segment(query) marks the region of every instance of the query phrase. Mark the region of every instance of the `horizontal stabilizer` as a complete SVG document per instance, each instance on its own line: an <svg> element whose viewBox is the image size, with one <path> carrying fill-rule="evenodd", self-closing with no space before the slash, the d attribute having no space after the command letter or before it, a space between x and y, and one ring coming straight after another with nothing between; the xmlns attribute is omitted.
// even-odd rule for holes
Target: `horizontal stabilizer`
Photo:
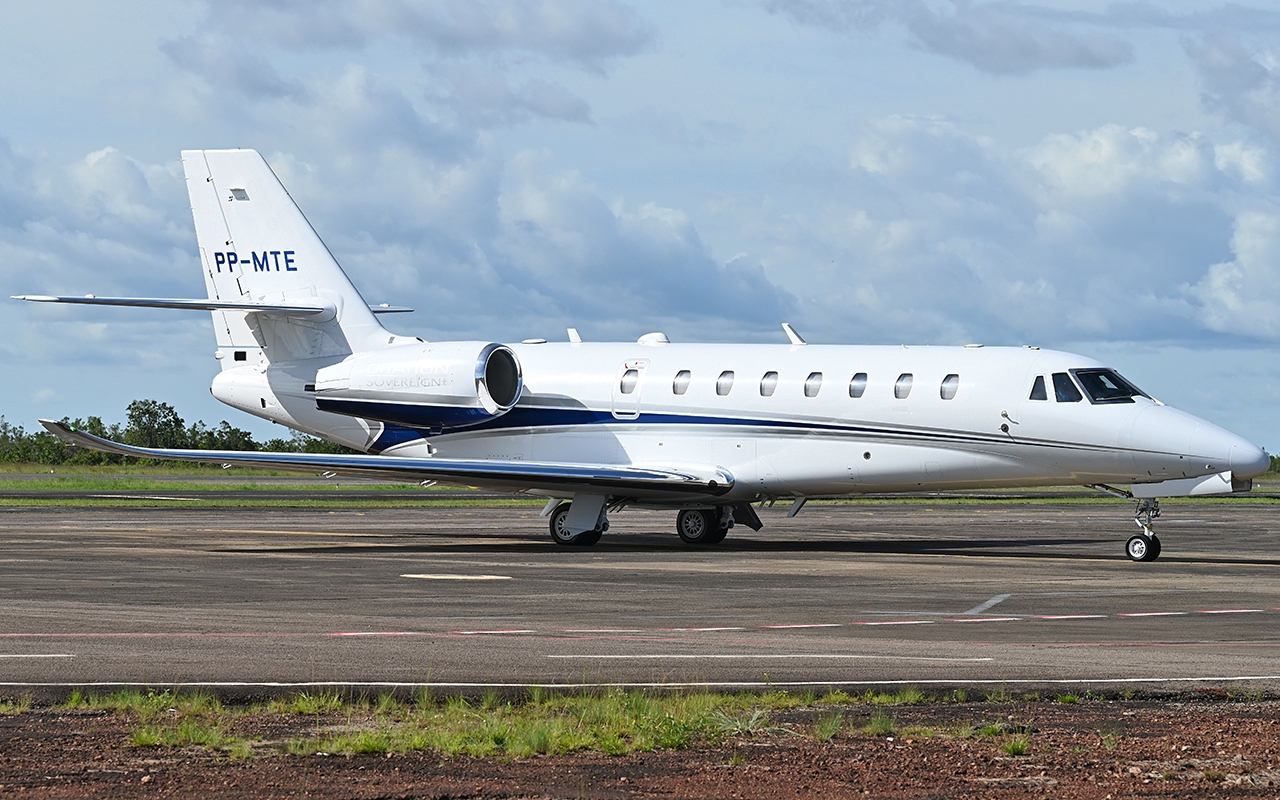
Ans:
<svg viewBox="0 0 1280 800"><path fill-rule="evenodd" d="M149 448L126 445L88 434L59 421L39 420L45 428L70 444L125 456L302 471L314 470L335 474L416 482L427 480L508 491L537 490L569 493L590 492L641 497L711 497L723 495L733 488L734 477L722 469L667 469L614 465L563 464L514 461L413 458L359 454L347 455Z"/></svg>
<svg viewBox="0 0 1280 800"><path fill-rule="evenodd" d="M10 299L39 302L193 310L229 310L303 316L331 313L335 310L332 305L319 302L315 304L275 304L194 299L99 297L93 295L71 296L18 295ZM382 304L369 307L374 314L413 312L412 308Z"/></svg>

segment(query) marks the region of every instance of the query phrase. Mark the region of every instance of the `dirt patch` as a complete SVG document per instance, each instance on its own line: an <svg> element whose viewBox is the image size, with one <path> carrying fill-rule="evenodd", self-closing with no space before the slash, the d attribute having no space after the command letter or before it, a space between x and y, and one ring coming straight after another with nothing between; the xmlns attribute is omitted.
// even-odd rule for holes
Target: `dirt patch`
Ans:
<svg viewBox="0 0 1280 800"><path fill-rule="evenodd" d="M17 797L410 798L686 798L779 797L1008 798L1047 794L1071 798L1170 797L1274 797L1280 795L1280 701L1240 701L1194 697L1158 700L955 704L878 708L859 705L842 708L846 723L828 743L815 740L817 722L832 708L800 708L776 715L769 731L729 739L717 746L612 756L595 753L510 759L444 758L433 752L365 756L287 755L283 749L290 739L364 723L349 716L265 714L233 717L233 734L253 742L253 758L241 761L201 747L141 747L130 743L139 723L126 713L38 708L0 718L0 795ZM891 718L894 733L873 735L864 730L874 713Z"/></svg>

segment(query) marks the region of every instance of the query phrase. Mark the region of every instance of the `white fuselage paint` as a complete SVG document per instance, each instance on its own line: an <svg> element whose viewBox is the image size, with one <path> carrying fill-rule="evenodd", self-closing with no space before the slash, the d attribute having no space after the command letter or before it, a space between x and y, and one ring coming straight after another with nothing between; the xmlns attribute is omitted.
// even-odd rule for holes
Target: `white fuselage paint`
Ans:
<svg viewBox="0 0 1280 800"><path fill-rule="evenodd" d="M1270 465L1262 449L1210 423L1146 397L1116 403L1056 402L1051 383L1046 401L1028 399L1035 376L1105 365L1071 353L1027 348L986 347L589 343L511 345L523 368L524 390L515 409L479 427L430 432L382 450L396 456L675 467L682 464L715 465L734 475L734 490L722 500L857 493L1083 484L1134 484L1212 475L1230 471L1242 479L1260 474ZM244 411L362 449L377 447L383 424L316 410L314 394L303 389L332 358L248 367L226 363L214 386L215 395ZM860 372L868 377L862 397L850 397L850 380ZM626 369L639 370L634 390L624 394L619 387ZM909 396L895 397L895 384L903 373L913 376ZM959 376L954 398L944 400L941 386L947 375ZM672 383L683 369L691 373L686 392L677 395ZM761 396L762 376L778 373L772 396ZM717 394L717 382L726 370L735 373L728 393ZM807 397L804 385L813 373L821 373L821 388Z"/></svg>

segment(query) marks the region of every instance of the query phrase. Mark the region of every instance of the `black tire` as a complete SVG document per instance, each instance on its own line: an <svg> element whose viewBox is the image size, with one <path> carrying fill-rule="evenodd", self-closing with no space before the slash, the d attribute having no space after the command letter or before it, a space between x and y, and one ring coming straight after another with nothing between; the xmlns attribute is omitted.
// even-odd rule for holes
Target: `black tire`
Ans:
<svg viewBox="0 0 1280 800"><path fill-rule="evenodd" d="M551 537L556 544L563 546L592 546L599 542L603 532L599 529L575 534L571 534L564 528L565 522L571 507L571 502L562 502L550 513L549 526Z"/></svg>
<svg viewBox="0 0 1280 800"><path fill-rule="evenodd" d="M686 544L709 544L714 542L719 529L717 517L712 510L704 509L687 509L679 512L677 517L676 528L679 536Z"/></svg>
<svg viewBox="0 0 1280 800"><path fill-rule="evenodd" d="M1129 538L1126 544L1126 553L1130 559L1136 562L1147 562L1155 560L1159 554L1159 546L1158 539L1141 534L1137 534Z"/></svg>

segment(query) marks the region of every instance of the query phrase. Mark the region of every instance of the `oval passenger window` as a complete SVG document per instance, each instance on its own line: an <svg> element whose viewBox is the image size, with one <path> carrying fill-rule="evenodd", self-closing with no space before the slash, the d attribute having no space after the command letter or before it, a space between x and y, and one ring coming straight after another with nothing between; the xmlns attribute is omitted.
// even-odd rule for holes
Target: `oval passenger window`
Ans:
<svg viewBox="0 0 1280 800"><path fill-rule="evenodd" d="M635 390L638 380L638 370L634 369L627 369L623 375L620 382L620 392L623 394L631 394Z"/></svg>
<svg viewBox="0 0 1280 800"><path fill-rule="evenodd" d="M954 398L958 390L959 380L958 374L949 374L944 379L941 385L940 394L942 400L950 400Z"/></svg>
<svg viewBox="0 0 1280 800"><path fill-rule="evenodd" d="M867 386L868 377L866 373L861 372L854 375L849 384L849 396L852 398L859 398L863 396Z"/></svg>
<svg viewBox="0 0 1280 800"><path fill-rule="evenodd" d="M690 382L691 374L690 370L681 370L676 375L673 381L673 394L678 395L682 395L686 393Z"/></svg>
<svg viewBox="0 0 1280 800"><path fill-rule="evenodd" d="M761 380L759 390L761 396L768 397L772 396L775 392L778 380L778 373L775 371L769 371L764 374Z"/></svg>
<svg viewBox="0 0 1280 800"><path fill-rule="evenodd" d="M913 380L913 374L909 373L904 373L900 375L895 384L894 393L895 398L900 399L906 399L911 392Z"/></svg>
<svg viewBox="0 0 1280 800"><path fill-rule="evenodd" d="M806 397L816 397L820 390L822 384L823 374L819 372L810 373L804 384L804 393Z"/></svg>
<svg viewBox="0 0 1280 800"><path fill-rule="evenodd" d="M734 372L726 370L721 373L716 382L716 391L717 395L722 396L728 395L732 387L734 379Z"/></svg>

